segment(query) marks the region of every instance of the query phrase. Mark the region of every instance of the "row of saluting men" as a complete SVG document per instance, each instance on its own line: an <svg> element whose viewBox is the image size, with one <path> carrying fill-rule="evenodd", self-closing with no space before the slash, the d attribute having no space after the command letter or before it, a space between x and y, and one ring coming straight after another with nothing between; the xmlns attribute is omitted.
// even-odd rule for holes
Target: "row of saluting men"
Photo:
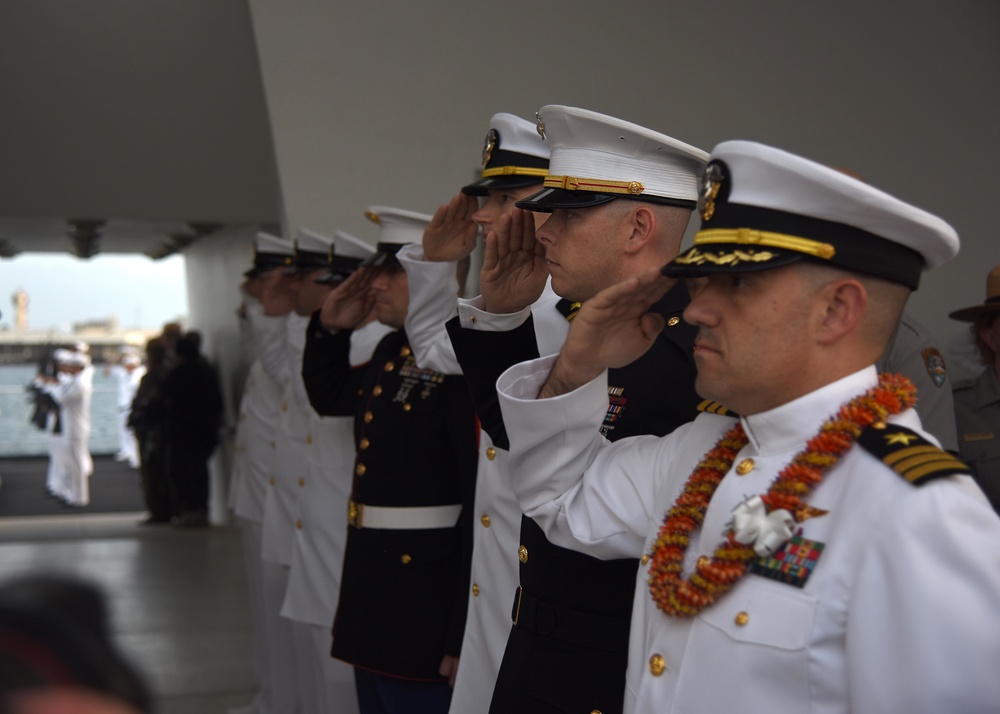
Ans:
<svg viewBox="0 0 1000 714"><path fill-rule="evenodd" d="M295 243L259 234L241 313L251 368L241 408L230 504L243 525L261 691L250 709L275 712L605 712L718 711L739 705L752 711L993 711L1000 700L1000 640L992 629L1000 599L1000 522L961 461L943 359L903 308L921 275L957 254L959 238L947 223L851 176L772 147L745 141L723 142L710 154L657 132L587 110L547 105L532 124L508 114L494 115L483 151L483 175L432 216L376 206L368 214L380 227L376 246L339 231L331 239L300 228ZM479 296L455 299L479 228L485 234ZM691 214L702 220L691 249L679 250Z"/></svg>

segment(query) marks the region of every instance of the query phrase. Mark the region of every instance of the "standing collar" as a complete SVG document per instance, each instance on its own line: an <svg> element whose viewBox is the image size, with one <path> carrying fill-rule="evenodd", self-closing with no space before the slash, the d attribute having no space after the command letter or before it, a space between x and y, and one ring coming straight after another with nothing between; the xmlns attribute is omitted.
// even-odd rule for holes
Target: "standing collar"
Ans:
<svg viewBox="0 0 1000 714"><path fill-rule="evenodd" d="M761 455L780 453L799 448L817 433L824 422L834 415L843 404L879 383L876 368L872 365L785 404L765 412L740 418L750 442Z"/></svg>

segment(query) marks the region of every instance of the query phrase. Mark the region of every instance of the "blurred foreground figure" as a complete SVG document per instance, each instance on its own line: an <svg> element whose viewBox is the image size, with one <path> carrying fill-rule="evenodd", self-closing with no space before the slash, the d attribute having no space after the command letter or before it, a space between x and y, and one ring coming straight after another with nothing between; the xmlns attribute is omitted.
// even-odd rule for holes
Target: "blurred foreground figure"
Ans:
<svg viewBox="0 0 1000 714"><path fill-rule="evenodd" d="M0 710L5 714L131 714L153 712L152 697L142 677L123 657L111 640L104 597L95 586L69 578L39 575L26 577L0 585Z"/></svg>

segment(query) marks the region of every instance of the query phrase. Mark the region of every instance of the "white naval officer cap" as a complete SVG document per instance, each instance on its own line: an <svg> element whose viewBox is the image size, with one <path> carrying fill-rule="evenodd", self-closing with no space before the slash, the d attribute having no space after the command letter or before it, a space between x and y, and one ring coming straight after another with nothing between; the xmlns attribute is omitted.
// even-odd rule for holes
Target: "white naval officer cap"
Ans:
<svg viewBox="0 0 1000 714"><path fill-rule="evenodd" d="M704 174L699 202L702 224L694 239L694 245L662 269L668 276L694 276L720 272L740 272L768 269L807 259L879 277L917 289L921 272L938 266L957 255L960 241L955 230L942 219L890 195L851 175L776 148L750 141L736 140L717 144Z"/></svg>
<svg viewBox="0 0 1000 714"><path fill-rule="evenodd" d="M540 192L516 203L519 208L539 212L549 212L558 208L579 208L599 205L618 198L625 198L693 209L696 205L699 178L709 154L702 150L670 137L632 123L585 109L556 105L548 105L539 109L537 131L547 139L551 148L549 173Z"/></svg>
<svg viewBox="0 0 1000 714"><path fill-rule="evenodd" d="M362 262L361 266L376 268L401 266L395 255L403 245L421 242L426 225L433 219L431 215L385 206L372 206L367 209L365 216L380 226L379 239L374 253Z"/></svg>
<svg viewBox="0 0 1000 714"><path fill-rule="evenodd" d="M266 232L260 231L255 236L252 257L253 267L243 273L245 277L255 277L269 270L279 267L287 268L293 264L294 252L294 244L290 241Z"/></svg>
<svg viewBox="0 0 1000 714"><path fill-rule="evenodd" d="M329 267L332 263L334 252L334 239L320 234L304 227L299 227L296 232L296 236L293 242L294 249L293 264L286 272L289 274L309 272Z"/></svg>
<svg viewBox="0 0 1000 714"><path fill-rule="evenodd" d="M536 125L515 115L501 112L492 116L482 152L482 173L480 179L462 188L462 192L469 195L484 196L492 189L519 188L541 183L548 173L550 149L548 142L536 129Z"/></svg>
<svg viewBox="0 0 1000 714"><path fill-rule="evenodd" d="M85 367L90 364L90 359L88 355L82 352L70 350L64 350L65 353L62 359L55 360L61 364L81 367Z"/></svg>
<svg viewBox="0 0 1000 714"><path fill-rule="evenodd" d="M63 348L57 348L52 352L51 359L57 363L66 363L70 356L76 353Z"/></svg>
<svg viewBox="0 0 1000 714"><path fill-rule="evenodd" d="M334 230L334 252L333 261L328 272L314 281L320 284L335 284L344 280L359 267L364 259L372 255L375 251L374 247L362 240L342 230Z"/></svg>

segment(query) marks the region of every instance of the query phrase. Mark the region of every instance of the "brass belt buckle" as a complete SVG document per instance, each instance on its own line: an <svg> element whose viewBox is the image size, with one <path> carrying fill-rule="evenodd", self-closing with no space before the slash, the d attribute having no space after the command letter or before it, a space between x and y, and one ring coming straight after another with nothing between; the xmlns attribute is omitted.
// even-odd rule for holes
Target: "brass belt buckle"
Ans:
<svg viewBox="0 0 1000 714"><path fill-rule="evenodd" d="M348 500L348 524L356 528L361 528L363 520L363 504L357 504L352 500Z"/></svg>

